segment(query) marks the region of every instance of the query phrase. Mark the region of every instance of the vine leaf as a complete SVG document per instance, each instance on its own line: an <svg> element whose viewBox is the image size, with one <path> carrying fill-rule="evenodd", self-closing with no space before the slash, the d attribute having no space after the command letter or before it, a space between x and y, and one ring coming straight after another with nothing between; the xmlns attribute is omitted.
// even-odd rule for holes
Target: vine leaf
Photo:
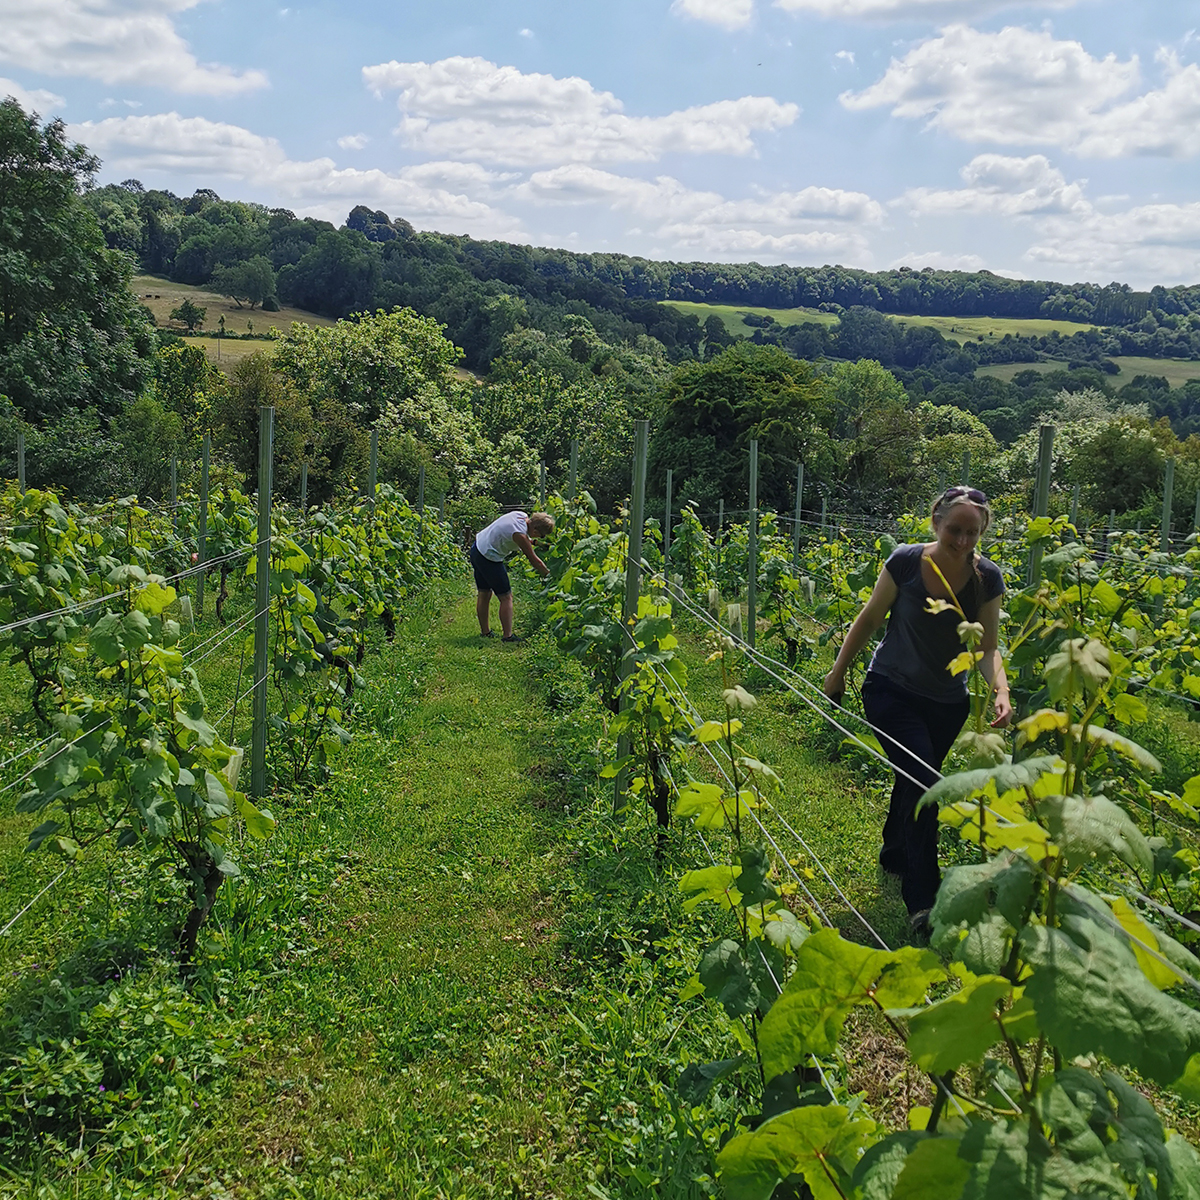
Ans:
<svg viewBox="0 0 1200 1200"><path fill-rule="evenodd" d="M917 1144L925 1140L927 1135L923 1131L905 1130L890 1135L867 1150L856 1167L852 1181L855 1196L860 1200L892 1200L894 1188L908 1158Z"/></svg>
<svg viewBox="0 0 1200 1200"><path fill-rule="evenodd" d="M964 924L971 925L977 923L985 913L994 908L1015 928L1024 924L1024 915L1039 883L1038 869L1023 855L1005 852L984 863L958 866L947 871L940 888L930 917L935 931L934 942L940 942L941 931Z"/></svg>
<svg viewBox="0 0 1200 1200"><path fill-rule="evenodd" d="M778 1185L790 1177L801 1174L816 1200L841 1200L850 1192L845 1164L853 1165L875 1127L871 1121L851 1121L844 1106L803 1106L767 1121L754 1132L742 1134L730 1141L718 1155L717 1164L727 1200L769 1200Z"/></svg>
<svg viewBox="0 0 1200 1200"><path fill-rule="evenodd" d="M1117 1064L1127 1065L1156 1081L1167 1085L1183 1076L1191 1055L1200 1049L1200 1014L1154 987L1123 940L1088 917L1069 913L1063 916L1061 929L1030 924L1020 934L1021 953L1033 971L1025 986L1042 1030L1065 1057L1101 1053Z"/></svg>
<svg viewBox="0 0 1200 1200"><path fill-rule="evenodd" d="M1049 694L1053 701L1061 701L1080 688L1089 696L1093 696L1111 677L1109 651L1107 646L1095 639L1088 640L1078 638L1065 641L1057 652L1049 657L1044 673Z"/></svg>
<svg viewBox="0 0 1200 1200"><path fill-rule="evenodd" d="M945 1137L927 1137L917 1143L905 1161L897 1179L891 1200L928 1200L931 1196L941 1200L957 1200L961 1195L971 1170L970 1164L959 1157L960 1139Z"/></svg>
<svg viewBox="0 0 1200 1200"><path fill-rule="evenodd" d="M946 776L925 792L918 805L919 809L929 804L939 805L965 800L986 788L993 781L998 794L1017 788L1031 786L1043 775L1061 767L1061 760L1055 756L1040 756L1013 763L1005 763Z"/></svg>
<svg viewBox="0 0 1200 1200"><path fill-rule="evenodd" d="M1154 857L1148 842L1122 808L1101 795L1086 797L1056 795L1045 798L1038 803L1038 813L1046 822L1053 840L1063 853L1069 868L1073 870L1092 862L1103 863L1114 855L1146 877L1153 873Z"/></svg>
<svg viewBox="0 0 1200 1200"><path fill-rule="evenodd" d="M727 1077L739 1068L746 1059L744 1054L729 1059L690 1065L681 1073L676 1089L685 1102L694 1106L702 1103L716 1082Z"/></svg>
<svg viewBox="0 0 1200 1200"><path fill-rule="evenodd" d="M996 1004L1011 995L1012 983L1000 976L973 976L964 971L967 977L961 990L915 1013L910 1019L909 1052L919 1067L932 1074L942 1075L964 1064L980 1061L985 1053L1001 1036Z"/></svg>
<svg viewBox="0 0 1200 1200"><path fill-rule="evenodd" d="M796 1066L811 1054L828 1055L835 1048L844 1020L852 1008L867 1001L877 978L894 956L887 952L870 950L842 939L835 929L824 929L810 936L798 952L792 977L763 1020L758 1036L767 1080Z"/></svg>
<svg viewBox="0 0 1200 1200"><path fill-rule="evenodd" d="M737 941L726 938L713 944L701 959L698 975L707 995L717 1000L731 1017L745 1016L757 1010L761 998L760 991Z"/></svg>
<svg viewBox="0 0 1200 1200"><path fill-rule="evenodd" d="M1122 896L1112 901L1110 906L1117 921L1124 929L1152 950L1163 952L1157 933ZM1167 990L1181 982L1181 975L1150 954L1134 941L1130 946L1145 975L1159 990Z"/></svg>
<svg viewBox="0 0 1200 1200"><path fill-rule="evenodd" d="M709 867L688 872L680 879L679 890L689 897L683 903L684 911L691 911L704 901L711 901L719 904L723 910L740 903L741 895L734 883L741 874L741 867L728 864L719 864Z"/></svg>

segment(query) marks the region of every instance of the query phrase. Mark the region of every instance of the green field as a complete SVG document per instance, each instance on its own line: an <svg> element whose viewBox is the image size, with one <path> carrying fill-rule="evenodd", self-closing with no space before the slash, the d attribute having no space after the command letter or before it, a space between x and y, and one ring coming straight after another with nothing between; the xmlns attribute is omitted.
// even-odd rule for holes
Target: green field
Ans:
<svg viewBox="0 0 1200 1200"><path fill-rule="evenodd" d="M177 283L159 276L135 275L130 284L137 298L152 312L159 327L179 331L184 327L170 319L170 312L186 299L207 309L203 329L208 336L189 339L190 343L204 348L213 362L235 362L259 351L272 352L272 343L258 340L221 340L219 358L217 332L219 318L224 315L226 332L241 334L248 332L266 333L272 326L285 331L294 321L311 325L333 325L333 320L297 308L283 307L276 312L239 307L231 300L198 286Z"/></svg>
<svg viewBox="0 0 1200 1200"><path fill-rule="evenodd" d="M1016 336L1046 336L1055 330L1065 337L1093 326L1060 320L904 315L889 318L902 325L911 324L936 328L949 340L961 342L965 340L1000 341L1007 333ZM719 315L731 335L749 337L756 327L746 324L743 318L748 314L772 317L783 326L810 322L834 326L839 319L833 314L809 308L774 309L754 306L714 305L691 302L670 301L668 305L680 312L695 315L702 323L711 315Z"/></svg>
<svg viewBox="0 0 1200 1200"><path fill-rule="evenodd" d="M1135 376L1143 374L1167 378L1171 387L1177 387L1194 378L1200 378L1200 360L1158 359L1135 356L1122 356L1112 359L1120 368L1120 373L1109 378L1112 386L1119 388L1132 381ZM1034 363L997 364L979 368L977 374L1009 381L1022 371L1031 370L1043 373L1064 369L1067 364L1057 361L1043 361Z"/></svg>

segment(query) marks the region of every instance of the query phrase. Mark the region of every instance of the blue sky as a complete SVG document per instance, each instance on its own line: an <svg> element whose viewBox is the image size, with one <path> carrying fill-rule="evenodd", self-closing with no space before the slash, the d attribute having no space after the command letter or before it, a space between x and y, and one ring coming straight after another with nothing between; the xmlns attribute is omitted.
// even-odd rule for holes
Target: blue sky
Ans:
<svg viewBox="0 0 1200 1200"><path fill-rule="evenodd" d="M0 88L47 115L60 115L104 159L103 182L132 177L185 195L200 187L341 222L357 202L444 232L673 259L981 268L1027 277L1135 284L1200 282L1200 7L1180 0L1138 4L1083 0L1008 5L1001 0L606 0L359 4L194 0L0 0Z"/></svg>

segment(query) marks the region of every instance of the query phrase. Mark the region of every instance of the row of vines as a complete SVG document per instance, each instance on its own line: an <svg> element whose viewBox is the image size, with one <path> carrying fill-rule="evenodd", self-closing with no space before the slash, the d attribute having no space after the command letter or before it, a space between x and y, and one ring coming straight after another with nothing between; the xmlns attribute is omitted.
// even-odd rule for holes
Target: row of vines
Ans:
<svg viewBox="0 0 1200 1200"><path fill-rule="evenodd" d="M627 784L616 805L626 821L644 803L662 838L673 817L691 822L708 862L679 880L686 906L710 905L724 923L682 996L723 1010L729 1032L729 1056L688 1067L676 1085L684 1104L699 1104L714 1087L755 1098L718 1149L718 1177L731 1200L810 1194L821 1200L938 1197L1200 1197L1200 1155L1182 1136L1166 1127L1146 1093L1200 1100L1200 923L1200 776L1172 791L1155 781L1161 765L1134 737L1151 697L1163 692L1185 704L1200 693L1200 551L1162 555L1127 533L1093 544L1064 520L1005 518L986 548L1008 579L1002 643L1020 713L1013 744L987 725L988 686L977 669L980 627L961 621L962 653L951 669L968 674L974 712L955 750L955 768L924 796L957 838L959 862L946 873L932 916L931 947L865 946L840 934L779 845L785 780L746 750L741 735L757 704L745 680L779 681L831 715L816 685L822 648L840 639L897 540L922 540L923 521L846 531L836 541L807 533L797 545L772 514L763 514L758 531L758 648L744 640L747 529L734 525L717 539L685 508L664 563L659 530L647 523L646 587L633 620L621 621L628 539L619 524L602 524L584 502L559 506L546 593L550 625L561 645L585 664L612 716L609 732L633 749L606 769ZM844 1084L837 1054L846 1018L858 1007L871 1009L930 1083L931 1105L911 1111L907 1129L887 1133ZM704 632L725 677L721 711L704 715L692 705L678 637L682 623L689 633ZM1041 575L1026 583L1030 548L1041 550ZM879 743L865 730L847 740L878 755Z"/></svg>
<svg viewBox="0 0 1200 1200"><path fill-rule="evenodd" d="M349 740L354 691L374 623L392 637L407 594L454 570L457 556L442 525L427 521L387 487L373 500L306 512L275 508L269 544L258 545L256 503L236 491L213 493L208 504L205 562L200 562L198 501L186 499L172 508L151 509L132 499L85 507L64 503L51 492L10 488L0 498L0 645L26 689L21 734L32 743L2 765L18 774L3 790L19 788L16 810L37 817L28 848L53 851L69 862L103 847L143 853L183 884L188 906L178 928L181 961L192 960L198 934L223 881L238 874L236 848L241 837L268 838L276 824L270 809L239 785L243 751L234 741L240 705L245 735L254 691L268 688L268 791L285 795L324 781L333 749ZM227 620L227 604L245 609L260 571L269 571L268 674L250 679L255 608ZM197 665L215 653L241 665L232 705L216 714L201 688ZM217 631L201 640L195 625L203 581L218 615Z"/></svg>

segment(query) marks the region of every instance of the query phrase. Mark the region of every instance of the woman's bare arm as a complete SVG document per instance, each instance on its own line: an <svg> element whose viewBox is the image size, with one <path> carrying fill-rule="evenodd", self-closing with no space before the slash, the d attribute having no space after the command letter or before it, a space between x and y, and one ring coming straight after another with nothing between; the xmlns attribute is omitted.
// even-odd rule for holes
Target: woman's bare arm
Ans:
<svg viewBox="0 0 1200 1200"><path fill-rule="evenodd" d="M1001 598L996 597L980 606L979 619L985 630L979 645L983 656L980 662L980 670L994 689L994 704L995 718L991 725L1002 728L1008 725L1013 715L1005 669L998 649L998 633Z"/></svg>
<svg viewBox="0 0 1200 1200"><path fill-rule="evenodd" d="M513 536L513 541L526 557L538 574L544 577L548 574L548 569L545 564L536 553L531 540L526 534L516 533Z"/></svg>
<svg viewBox="0 0 1200 1200"><path fill-rule="evenodd" d="M852 624L840 649L832 669L825 679L823 689L828 696L835 699L845 692L845 675L849 666L867 644L886 618L898 595L897 585L885 566L881 571L870 597Z"/></svg>

